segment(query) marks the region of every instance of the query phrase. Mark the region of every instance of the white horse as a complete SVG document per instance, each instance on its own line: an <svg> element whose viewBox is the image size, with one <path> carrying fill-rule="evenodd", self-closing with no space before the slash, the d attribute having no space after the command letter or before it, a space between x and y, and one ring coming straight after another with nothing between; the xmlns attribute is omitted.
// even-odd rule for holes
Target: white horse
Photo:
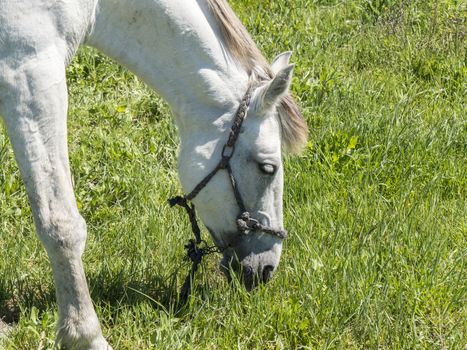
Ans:
<svg viewBox="0 0 467 350"><path fill-rule="evenodd" d="M179 176L184 190L190 192L217 164L237 110L247 91L251 91L251 99L246 106L247 117L238 132L234 153L229 163L246 208L261 224L279 231L283 229L282 208L283 170L280 149L297 150L306 140L307 128L288 92L293 68L289 63L290 53L281 54L269 66L225 0L64 0L58 1L36 0L0 0L0 114L3 118L28 195L39 238L46 248L53 269L59 312L57 344L68 349L111 349L102 334L89 294L81 259L87 234L85 222L78 211L73 192L67 150L67 94L65 68L81 43L95 47L127 67L162 95L171 107L180 135ZM239 238L236 222L239 210L227 172L218 172L193 200L204 223L208 227L215 242L224 252L224 261L231 261L233 257L261 280L267 281L278 264L281 252L281 238L255 229Z"/></svg>

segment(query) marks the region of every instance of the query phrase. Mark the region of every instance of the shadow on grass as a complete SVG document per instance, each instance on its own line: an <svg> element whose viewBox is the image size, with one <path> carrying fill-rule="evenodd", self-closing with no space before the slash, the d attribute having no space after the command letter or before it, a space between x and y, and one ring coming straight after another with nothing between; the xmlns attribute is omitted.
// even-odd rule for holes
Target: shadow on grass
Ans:
<svg viewBox="0 0 467 350"><path fill-rule="evenodd" d="M15 286L8 286L4 281L0 281L0 320L7 324L12 325L19 321L21 310L36 307L40 312L45 311L49 306L55 302L55 293L53 285L45 285L43 281L35 281L23 280Z"/></svg>
<svg viewBox="0 0 467 350"><path fill-rule="evenodd" d="M116 274L110 274L106 271L100 271L96 274L88 273L87 279L91 297L94 303L108 306L112 315L125 305L132 306L142 303L150 303L155 310L163 310L167 312L181 311L183 306L178 303L179 286L177 284L177 275L183 276L186 272L182 269L168 276L159 275L153 273L146 277L137 278L126 275L124 271ZM19 288L7 285L4 281L0 281L0 320L9 325L18 323L22 310L35 307L40 314L51 308L56 308L56 302L55 289L52 283L45 284L41 281L27 281Z"/></svg>
<svg viewBox="0 0 467 350"><path fill-rule="evenodd" d="M173 273L169 276L160 274L150 273L147 276L137 277L125 275L125 271L122 271L115 275L110 275L106 272L102 272L94 275L90 275L88 279L91 296L94 302L101 302L113 307L120 307L123 305L135 305L144 302L148 302L156 309L172 310L176 307L178 296L178 291L177 278L178 274L183 275L183 270L178 273Z"/></svg>

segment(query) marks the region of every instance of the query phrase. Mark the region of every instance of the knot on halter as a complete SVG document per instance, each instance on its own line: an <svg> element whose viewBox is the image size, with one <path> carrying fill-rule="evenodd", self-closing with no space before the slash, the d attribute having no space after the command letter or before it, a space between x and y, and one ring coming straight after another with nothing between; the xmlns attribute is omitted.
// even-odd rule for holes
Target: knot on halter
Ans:
<svg viewBox="0 0 467 350"><path fill-rule="evenodd" d="M251 217L251 214L245 210L236 220L238 231L244 234L248 234L250 230L251 231L261 231L268 234L275 236L281 239L287 238L287 231L274 229L270 227L263 225L257 220Z"/></svg>
<svg viewBox="0 0 467 350"><path fill-rule="evenodd" d="M178 205L183 206L186 202L186 198L183 196L176 196L169 199L168 202L170 206L171 207L175 207L173 206Z"/></svg>
<svg viewBox="0 0 467 350"><path fill-rule="evenodd" d="M261 230L262 226L258 221L258 220L251 218L251 216L249 212L243 212L237 219L236 221L238 230L246 235L249 231L254 230Z"/></svg>
<svg viewBox="0 0 467 350"><path fill-rule="evenodd" d="M198 247L198 243L194 240L190 239L188 243L184 246L187 252L187 258L195 264L199 264L201 262L202 258L205 253L204 249Z"/></svg>

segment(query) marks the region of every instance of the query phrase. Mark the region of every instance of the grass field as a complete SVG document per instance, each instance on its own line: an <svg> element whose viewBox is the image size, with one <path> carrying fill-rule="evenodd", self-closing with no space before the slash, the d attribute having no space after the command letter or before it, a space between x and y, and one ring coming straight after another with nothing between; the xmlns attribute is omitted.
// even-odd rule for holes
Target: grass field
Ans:
<svg viewBox="0 0 467 350"><path fill-rule="evenodd" d="M302 155L285 158L285 221L291 237L286 241L281 266L272 282L249 294L238 284L228 285L217 268L218 257L210 256L203 265L195 283L194 294L185 310L175 312L176 293L189 267L183 260L183 242L191 235L183 212L169 208L165 200L179 191L176 169L177 134L167 106L138 79L105 57L86 47L79 52L68 69L70 99L69 140L73 178L79 207L88 224L89 232L84 261L93 300L107 338L116 349L466 349L467 329L466 219L467 139L466 107L467 85L466 50L467 12L465 1L324 0L236 0L231 3L269 60L277 53L292 49L296 66L293 90L310 127L310 140ZM23 185L4 129L0 127L0 315L12 328L0 337L0 349L52 349L57 315L52 277L45 251L36 237Z"/></svg>

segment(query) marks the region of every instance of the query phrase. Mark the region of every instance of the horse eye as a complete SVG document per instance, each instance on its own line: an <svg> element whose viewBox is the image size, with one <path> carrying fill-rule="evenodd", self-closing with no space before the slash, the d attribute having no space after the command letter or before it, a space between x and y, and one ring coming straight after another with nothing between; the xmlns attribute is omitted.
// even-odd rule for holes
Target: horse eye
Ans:
<svg viewBox="0 0 467 350"><path fill-rule="evenodd" d="M266 163L262 163L258 165L261 172L267 175L274 175L276 171L276 167L274 165Z"/></svg>

